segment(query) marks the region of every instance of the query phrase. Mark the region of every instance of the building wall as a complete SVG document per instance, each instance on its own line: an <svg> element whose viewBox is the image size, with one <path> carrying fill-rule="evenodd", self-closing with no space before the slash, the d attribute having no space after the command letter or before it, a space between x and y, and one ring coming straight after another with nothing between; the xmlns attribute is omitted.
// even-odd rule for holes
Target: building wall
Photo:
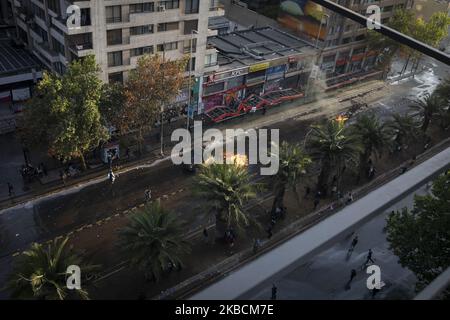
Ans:
<svg viewBox="0 0 450 320"><path fill-rule="evenodd" d="M205 54L214 54L215 50L206 48L206 40L209 33L208 26L208 17L224 14L217 1L209 0L199 0L199 13L185 13L186 0L179 0L179 8L173 9L167 7L165 11L157 11L160 1L115 0L75 1L59 0L55 9L47 0L7 0L11 3L20 1L21 5L16 11L16 23L25 35L30 48L51 70L61 73L70 61L93 53L102 70L101 77L103 81L107 82L111 74L122 74L123 80L127 78L129 71L135 68L138 57L130 55L134 48L153 46L153 52L157 52L157 46L164 43L177 42L178 48L174 50L166 51L164 56L168 59L178 59L189 53L189 42L191 38L196 38L197 44L193 54L195 58L195 76L202 75L204 67ZM90 23L78 29L68 29L66 23L67 16L66 9L72 3L89 12ZM130 13L130 4L149 2L154 3L154 12L136 13ZM106 21L106 6L121 6L121 21ZM107 30L121 30L122 40L119 44L108 45L107 38ZM142 35L129 35L132 27L153 24L153 33ZM122 52L122 64L115 66L108 65L108 54L112 52ZM157 32L158 23L178 22L178 30ZM198 20L197 28L198 34L193 36L184 30L185 21ZM26 23L30 18L34 19L32 23Z"/></svg>

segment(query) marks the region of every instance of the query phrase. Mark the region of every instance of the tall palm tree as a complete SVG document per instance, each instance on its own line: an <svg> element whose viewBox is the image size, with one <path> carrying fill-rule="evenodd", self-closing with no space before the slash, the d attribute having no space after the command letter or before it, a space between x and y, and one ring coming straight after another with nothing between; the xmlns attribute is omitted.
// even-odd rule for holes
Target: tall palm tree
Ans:
<svg viewBox="0 0 450 320"><path fill-rule="evenodd" d="M420 135L420 124L417 119L408 115L402 115L398 113L394 113L392 116L392 120L389 121L387 125L393 132L394 140L397 146L402 146L412 141L417 140Z"/></svg>
<svg viewBox="0 0 450 320"><path fill-rule="evenodd" d="M439 115L440 123L441 128L445 130L449 128L450 124L450 78L447 78L439 84L433 93L434 94L435 94L440 98L442 102L438 111Z"/></svg>
<svg viewBox="0 0 450 320"><path fill-rule="evenodd" d="M202 166L196 180L195 190L198 196L207 200L208 204L215 214L216 226L217 235L224 235L226 229L235 228L240 230L254 221L244 209L245 204L250 200L256 197L258 191L262 190L262 184L256 183L250 180L254 177L248 173L248 167L236 164L228 164L210 163L212 164Z"/></svg>
<svg viewBox="0 0 450 320"><path fill-rule="evenodd" d="M356 122L352 126L353 131L354 129L355 134L359 136L364 149L360 154L359 167L360 165L360 175L363 176L368 172L368 163L371 156L375 153L375 155L379 156L390 141L390 134L386 124L381 122L373 112L369 114L363 114L358 117Z"/></svg>
<svg viewBox="0 0 450 320"><path fill-rule="evenodd" d="M158 281L162 273L170 265L178 267L182 267L183 263L181 259L182 255L189 252L190 248L188 242L182 239L183 230L180 225L178 218L171 212L165 210L158 201L151 204L146 205L142 210L132 215L127 226L122 229L119 234L120 244L123 250L130 259L130 264L135 266L144 271L146 278Z"/></svg>
<svg viewBox="0 0 450 320"><path fill-rule="evenodd" d="M319 125L313 126L307 144L311 157L321 162L321 170L318 179L317 188L325 196L328 191L328 182L333 166L337 168L338 179L340 179L341 170L347 161L356 161L361 149L361 144L358 136L353 133L349 128L345 126L343 121L330 120L324 125Z"/></svg>
<svg viewBox="0 0 450 320"><path fill-rule="evenodd" d="M287 185L291 187L297 196L296 186L298 183L299 178L305 171L307 167L311 162L310 156L306 155L300 145L296 144L291 144L285 141L281 145L280 149L279 164L279 170L275 178L275 196L272 208L272 214L274 213L277 207L282 209L284 197Z"/></svg>
<svg viewBox="0 0 450 320"><path fill-rule="evenodd" d="M73 265L79 266L84 276L98 267L84 263L82 258L67 247L68 237L61 241L55 240L47 245L33 243L30 249L22 253L14 265L13 272L8 281L7 287L12 293L12 297L22 299L36 299L63 300L71 296L70 292L66 285L67 271L68 266ZM88 292L83 289L75 289L74 293L83 299L88 299ZM84 280L81 285L83 286Z"/></svg>
<svg viewBox="0 0 450 320"><path fill-rule="evenodd" d="M421 130L425 133L428 128L430 122L433 117L438 111L442 104L442 101L438 94L431 94L431 95L427 93L424 98L415 100L413 105L410 108L417 111L422 121Z"/></svg>

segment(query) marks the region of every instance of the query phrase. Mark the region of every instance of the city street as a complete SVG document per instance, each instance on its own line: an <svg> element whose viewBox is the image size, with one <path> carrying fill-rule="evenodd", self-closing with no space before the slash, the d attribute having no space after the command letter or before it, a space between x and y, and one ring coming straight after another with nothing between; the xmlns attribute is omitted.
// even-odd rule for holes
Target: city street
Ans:
<svg viewBox="0 0 450 320"><path fill-rule="evenodd" d="M281 279L276 281L278 299L334 299L338 300L345 299L372 299L372 294L366 286L366 281L369 276L362 268L366 260L368 250L372 248L374 264L379 266L381 270L381 281L386 284L374 298L379 299L410 299L414 297L416 278L411 271L402 267L398 263L398 258L389 249L389 244L386 238L385 228L387 215L393 210L399 210L405 207L411 208L415 194L422 195L427 194L427 187L423 186L381 214L377 216L329 248L313 257L310 261ZM251 299L260 300L271 299L271 288L270 286ZM349 259L347 255L354 235L358 235L358 242ZM357 274L351 283L350 289L344 287L350 278L351 269L356 269Z"/></svg>
<svg viewBox="0 0 450 320"><path fill-rule="evenodd" d="M134 169L119 175L113 185L105 177L56 194L52 196L38 199L0 211L0 286L3 284L11 268L11 255L27 248L31 242L42 242L66 235L83 226L90 225L141 204L144 200L144 190L150 187L154 198L171 199L167 201L168 208L177 208L176 212L185 223L186 231L191 230L205 223L203 214L201 214L201 203L196 199L192 199L189 192L192 185L192 176L183 172L180 167L176 167L168 160L144 168ZM267 112L267 116L251 115L220 125L219 128L257 127L280 128L280 140L301 141L309 129L312 119L337 113L350 105L349 102L338 103L338 97L329 100L323 99L304 108L304 115L292 117L293 109L286 106ZM439 76L435 74L434 69L430 69L413 79L402 81L398 84L393 84L387 89L367 97L368 102L380 116L386 119L393 112L403 112L407 110L408 104L404 102L406 97L417 96L437 85ZM270 121L270 115L277 116L278 121ZM341 94L349 93L349 89Z"/></svg>

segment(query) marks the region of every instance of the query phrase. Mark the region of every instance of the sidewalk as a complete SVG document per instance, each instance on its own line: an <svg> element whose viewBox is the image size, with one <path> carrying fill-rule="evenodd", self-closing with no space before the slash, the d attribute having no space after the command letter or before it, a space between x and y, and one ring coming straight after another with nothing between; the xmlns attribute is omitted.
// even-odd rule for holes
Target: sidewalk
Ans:
<svg viewBox="0 0 450 320"><path fill-rule="evenodd" d="M318 97L318 100L303 105L301 100L288 103L269 109L264 117L259 113L245 115L230 121L219 124L213 127L223 130L227 128L241 128L245 129L262 127L289 119L307 119L322 115L335 115L346 108L350 106L349 99L364 95L368 101L387 94L389 88L384 82L377 80L366 82L345 89L336 91L326 97ZM0 195L0 209L9 207L41 196L58 193L62 188L80 187L87 182L91 184L105 180L107 171L106 164L85 172L74 178L68 179L65 187L59 179L55 180L55 176L60 174L58 168L48 171L51 176L43 187L39 182L30 186L30 190L16 194L16 198L11 200L8 196L7 186ZM148 166L159 160L169 160L170 156L163 158L159 155L160 145L156 138L157 128L145 139L148 146L154 144L145 155L139 158L133 158L129 162L125 159L113 164L116 168L114 172L120 174L141 165ZM170 131L180 127L185 128L185 118L170 124L170 129L166 124L164 128L165 154L170 155L172 143L170 141ZM21 163L18 151L22 152L16 140L15 146L9 146L15 149L12 153L19 168L23 163L23 154ZM7 165L2 170L12 170ZM18 179L14 180L19 183Z"/></svg>

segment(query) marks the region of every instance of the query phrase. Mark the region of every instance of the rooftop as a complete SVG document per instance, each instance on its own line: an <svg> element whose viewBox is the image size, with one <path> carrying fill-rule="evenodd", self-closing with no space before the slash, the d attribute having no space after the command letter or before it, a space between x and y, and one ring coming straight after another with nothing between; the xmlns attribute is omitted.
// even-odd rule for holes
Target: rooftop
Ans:
<svg viewBox="0 0 450 320"><path fill-rule="evenodd" d="M0 38L0 76L3 76L18 73L25 71L28 72L33 68L37 71L41 69L40 63L38 61L31 53L24 48L16 45L10 40L4 38Z"/></svg>
<svg viewBox="0 0 450 320"><path fill-rule="evenodd" d="M302 53L311 53L313 47L303 40L280 30L270 27L259 28L237 31L224 35L213 36L208 38L208 44L214 46L218 51L218 62L221 67L236 68L247 66L260 62Z"/></svg>

